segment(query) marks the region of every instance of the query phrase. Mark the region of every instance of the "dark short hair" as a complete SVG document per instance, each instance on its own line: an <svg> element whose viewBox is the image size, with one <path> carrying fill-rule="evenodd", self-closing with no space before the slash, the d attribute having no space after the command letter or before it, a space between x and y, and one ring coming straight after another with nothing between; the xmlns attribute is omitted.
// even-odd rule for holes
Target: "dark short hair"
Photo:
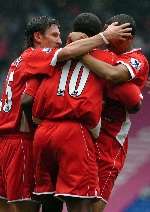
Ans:
<svg viewBox="0 0 150 212"><path fill-rule="evenodd" d="M78 15L75 19L73 23L73 31L78 32L82 32L86 34L90 37L95 35L99 33L102 29L102 23L98 16L94 15L96 14L90 13L82 13Z"/></svg>
<svg viewBox="0 0 150 212"><path fill-rule="evenodd" d="M25 32L25 46L26 48L30 47L34 47L34 33L37 32L41 32L39 33L44 34L47 29L52 25L54 24L59 26L58 21L48 16L36 16L38 17L33 17L30 19L26 25Z"/></svg>
<svg viewBox="0 0 150 212"><path fill-rule="evenodd" d="M114 22L118 22L119 25L126 23L130 23L130 28L131 26L132 30L131 34L134 36L136 33L136 23L133 17L129 15L125 14L120 14L116 15L112 17L105 22L105 24L109 25L113 23Z"/></svg>

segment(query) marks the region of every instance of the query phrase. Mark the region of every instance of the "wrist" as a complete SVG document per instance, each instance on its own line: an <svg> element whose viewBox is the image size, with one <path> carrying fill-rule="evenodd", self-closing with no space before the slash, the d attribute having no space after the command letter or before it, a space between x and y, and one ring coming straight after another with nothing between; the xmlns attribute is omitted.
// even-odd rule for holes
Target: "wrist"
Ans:
<svg viewBox="0 0 150 212"><path fill-rule="evenodd" d="M106 45L108 45L110 43L107 37L107 34L104 32L99 33L100 36L103 40Z"/></svg>

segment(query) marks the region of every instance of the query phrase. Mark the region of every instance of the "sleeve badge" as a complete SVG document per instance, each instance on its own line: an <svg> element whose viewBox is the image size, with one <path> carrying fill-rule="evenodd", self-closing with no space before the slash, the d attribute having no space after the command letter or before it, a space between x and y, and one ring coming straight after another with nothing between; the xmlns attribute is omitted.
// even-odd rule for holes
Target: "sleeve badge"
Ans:
<svg viewBox="0 0 150 212"><path fill-rule="evenodd" d="M130 62L131 66L135 69L140 70L141 66L141 64L137 59L133 58L131 58Z"/></svg>

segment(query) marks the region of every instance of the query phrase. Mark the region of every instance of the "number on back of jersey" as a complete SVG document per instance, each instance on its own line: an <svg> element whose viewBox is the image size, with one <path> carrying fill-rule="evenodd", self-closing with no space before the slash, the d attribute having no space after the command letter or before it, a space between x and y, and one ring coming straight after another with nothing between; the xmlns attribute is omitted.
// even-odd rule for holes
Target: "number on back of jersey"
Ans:
<svg viewBox="0 0 150 212"><path fill-rule="evenodd" d="M75 67L72 74L71 78L69 82L69 95L72 95L70 96L75 97L80 96L85 86L90 72L88 68L87 68L80 62L78 62ZM63 66L61 75L58 88L57 95L60 96L64 96L65 92L66 85L68 76L71 66L71 61L69 61ZM79 75L79 74L82 69L82 72L80 80L78 85L77 87L77 83Z"/></svg>
<svg viewBox="0 0 150 212"><path fill-rule="evenodd" d="M13 81L14 71L12 71L7 77L6 92L5 90L6 96L6 97L3 104L2 101L0 101L0 111L9 112L11 110L12 106L12 91L10 83L11 82Z"/></svg>

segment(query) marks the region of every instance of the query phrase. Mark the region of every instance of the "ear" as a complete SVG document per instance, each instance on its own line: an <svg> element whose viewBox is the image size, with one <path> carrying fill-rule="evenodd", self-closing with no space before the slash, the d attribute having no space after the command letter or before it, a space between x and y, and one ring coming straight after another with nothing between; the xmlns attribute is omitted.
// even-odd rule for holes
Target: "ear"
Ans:
<svg viewBox="0 0 150 212"><path fill-rule="evenodd" d="M41 43L42 36L40 32L34 32L34 41L37 43Z"/></svg>

